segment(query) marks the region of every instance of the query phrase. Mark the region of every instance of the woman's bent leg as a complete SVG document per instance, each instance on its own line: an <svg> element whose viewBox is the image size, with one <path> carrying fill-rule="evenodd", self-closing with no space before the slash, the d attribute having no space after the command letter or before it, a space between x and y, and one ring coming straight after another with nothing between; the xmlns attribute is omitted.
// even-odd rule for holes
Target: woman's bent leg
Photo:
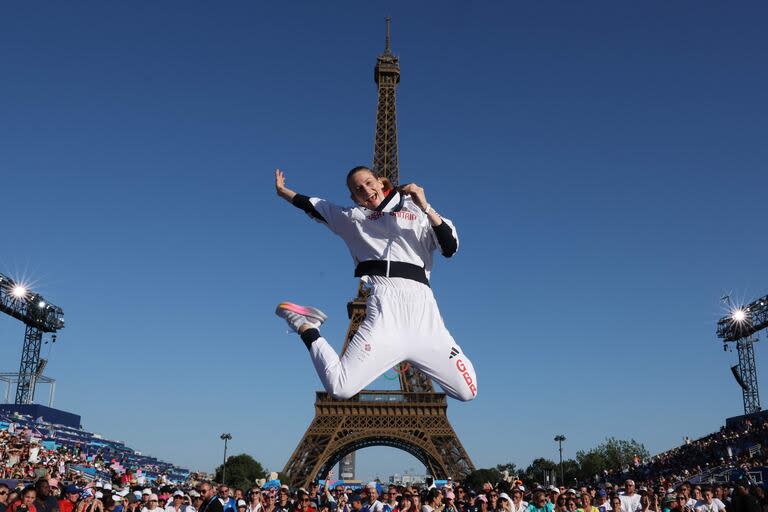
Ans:
<svg viewBox="0 0 768 512"><path fill-rule="evenodd" d="M428 376L440 384L441 388L452 398L463 401L468 401L474 399L478 391L477 377L472 363L447 330L434 300L427 300L424 305L423 316L414 330L412 342L408 352L407 359Z"/></svg>
<svg viewBox="0 0 768 512"><path fill-rule="evenodd" d="M446 349L437 354L430 354L426 359L422 357L416 358L411 361L414 366L438 383L448 396L461 401L469 401L475 398L478 391L476 374L472 363L457 344L453 343Z"/></svg>
<svg viewBox="0 0 768 512"><path fill-rule="evenodd" d="M344 354L340 357L329 343L322 336L311 342L310 351L311 358L320 379L327 392L336 398L345 399L353 396L388 370L402 361L403 355L395 340L386 338L387 328L386 319L380 318L378 304L374 301L369 300L367 316L350 342Z"/></svg>

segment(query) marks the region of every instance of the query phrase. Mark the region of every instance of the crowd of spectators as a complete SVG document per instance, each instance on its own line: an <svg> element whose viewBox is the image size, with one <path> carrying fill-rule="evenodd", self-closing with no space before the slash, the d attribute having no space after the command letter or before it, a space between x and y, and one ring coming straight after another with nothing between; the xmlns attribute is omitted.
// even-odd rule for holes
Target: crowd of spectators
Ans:
<svg viewBox="0 0 768 512"><path fill-rule="evenodd" d="M768 465L768 450L764 450L763 446L768 446L768 421L746 419L729 427L723 427L719 431L696 440L685 439L684 443L680 446L651 458L624 471L616 471L608 475L608 480L620 481L628 477L645 482L649 485L658 484L676 484L690 479L701 474L718 470L724 471L733 468L748 468Z"/></svg>
<svg viewBox="0 0 768 512"><path fill-rule="evenodd" d="M568 489L553 486L528 488L521 481L501 483L495 486L486 482L479 490L469 489L460 484L448 485L441 488L395 485L383 486L377 482L368 483L362 490L356 491L341 485L330 488L313 484L307 489L290 489L287 485L262 489L257 484L248 489L232 489L226 485L216 486L208 481L190 485L150 487L142 488L95 482L84 485L59 483L53 486L48 478L40 478L32 485L12 489L0 482L0 512L765 512L768 508L768 500L760 487L741 482L730 485L701 486L685 482L676 489L660 486L656 488L638 487L631 478L618 487L609 483Z"/></svg>
<svg viewBox="0 0 768 512"><path fill-rule="evenodd" d="M48 438L39 430L27 426L22 428L13 423L5 423L6 427L0 429L0 480L18 480L33 481L45 475L56 483L60 480L72 481L79 475L86 473L93 477L111 480L116 479L123 484L144 484L149 474L163 482L169 479L163 469L171 466L166 464L162 467L152 463L155 459L136 456L136 452L126 450L122 452L109 451L107 447L95 446L86 443L70 442L43 442ZM128 459L141 459L141 463L132 462ZM50 430L41 426L41 430Z"/></svg>
<svg viewBox="0 0 768 512"><path fill-rule="evenodd" d="M477 489L451 482L439 489L433 485L383 485L374 481L357 491L342 485L328 487L312 484L306 489L292 489L285 485L261 488L256 483L250 489L235 489L195 479L172 483L161 476L151 482L137 481L135 473L110 471L104 480L94 479L72 468L86 465L105 470L109 462L97 456L84 458L82 453L63 447L48 451L25 432L0 431L0 481L0 512L768 512L768 502L763 488L750 480L749 469L768 464L762 448L768 440L768 421L746 422L693 441L687 441L679 447L584 485L573 483L570 489L507 478L494 485L486 483ZM740 468L740 480L703 486L694 477L716 468L730 468Z"/></svg>

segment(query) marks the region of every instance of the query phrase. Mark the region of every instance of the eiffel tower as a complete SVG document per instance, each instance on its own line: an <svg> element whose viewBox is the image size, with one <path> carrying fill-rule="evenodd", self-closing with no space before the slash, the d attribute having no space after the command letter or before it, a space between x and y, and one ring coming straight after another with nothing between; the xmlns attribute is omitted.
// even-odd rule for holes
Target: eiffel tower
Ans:
<svg viewBox="0 0 768 512"><path fill-rule="evenodd" d="M326 478L334 466L346 457L353 457L356 450L372 446L389 446L408 452L424 464L428 474L438 479L450 477L458 480L474 470L474 466L447 418L447 395L435 391L431 379L413 367L403 363L398 371L400 390L390 391L364 390L348 400L335 399L325 392L317 392L314 418L283 470L291 487L306 487L314 480ZM392 53L390 41L390 18L387 18L385 46L384 53L378 56L374 76L378 91L376 129L374 145L373 170L377 175L388 178L395 187L399 184L399 175L396 112L396 87L400 80L399 58ZM350 321L342 352L346 349L365 317L368 292L360 282L356 296L347 306Z"/></svg>

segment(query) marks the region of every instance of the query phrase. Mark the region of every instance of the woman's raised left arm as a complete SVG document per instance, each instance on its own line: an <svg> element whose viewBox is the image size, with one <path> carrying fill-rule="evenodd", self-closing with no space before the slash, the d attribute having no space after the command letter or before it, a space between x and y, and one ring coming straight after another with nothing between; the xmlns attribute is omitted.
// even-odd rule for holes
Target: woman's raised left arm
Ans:
<svg viewBox="0 0 768 512"><path fill-rule="evenodd" d="M427 216L432 226L439 226L443 222L441 217L436 212L427 201L423 187L418 186L414 182L400 187L401 192L410 195L414 202Z"/></svg>
<svg viewBox="0 0 768 512"><path fill-rule="evenodd" d="M400 187L401 192L410 195L413 201L427 216L434 232L443 255L448 258L454 255L458 249L458 239L454 227L447 222L444 222L442 218L431 206L428 202L423 188L415 184L408 184Z"/></svg>

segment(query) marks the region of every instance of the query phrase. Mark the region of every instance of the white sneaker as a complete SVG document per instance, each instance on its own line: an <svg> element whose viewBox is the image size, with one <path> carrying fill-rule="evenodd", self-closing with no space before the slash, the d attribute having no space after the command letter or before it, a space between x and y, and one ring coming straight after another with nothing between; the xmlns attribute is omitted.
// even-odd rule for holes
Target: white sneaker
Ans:
<svg viewBox="0 0 768 512"><path fill-rule="evenodd" d="M323 312L315 308L307 306L303 306L288 302L282 302L277 306L276 315L285 319L293 331L297 332L302 325L309 324L315 328L319 328L327 317Z"/></svg>

